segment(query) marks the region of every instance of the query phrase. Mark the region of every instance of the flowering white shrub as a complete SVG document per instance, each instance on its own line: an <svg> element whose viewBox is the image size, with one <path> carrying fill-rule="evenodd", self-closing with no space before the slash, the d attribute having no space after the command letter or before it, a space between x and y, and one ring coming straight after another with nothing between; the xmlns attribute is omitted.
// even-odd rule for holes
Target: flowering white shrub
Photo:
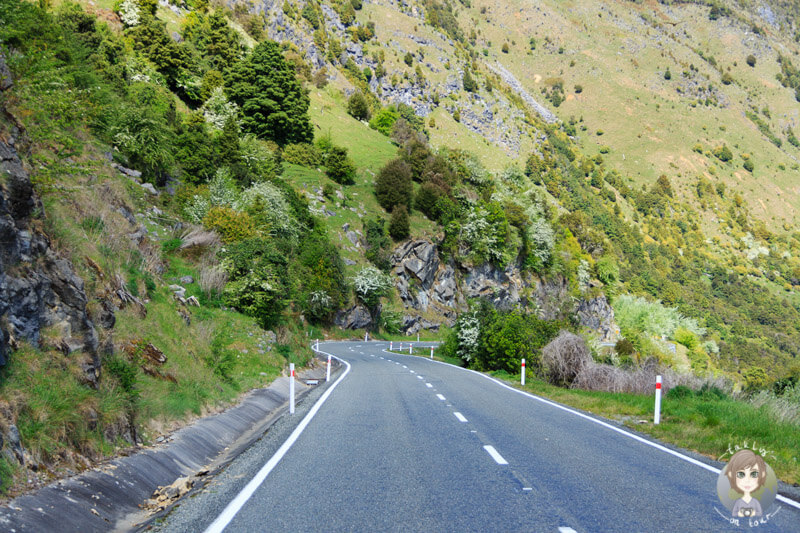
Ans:
<svg viewBox="0 0 800 533"><path fill-rule="evenodd" d="M121 20L125 26L130 27L138 25L140 21L140 8L138 4L135 0L124 0L119 7L119 15Z"/></svg>
<svg viewBox="0 0 800 533"><path fill-rule="evenodd" d="M476 314L473 312L460 315L457 321L457 336L458 342L457 355L465 361L469 362L474 356L477 350L480 333L480 324Z"/></svg>
<svg viewBox="0 0 800 533"><path fill-rule="evenodd" d="M229 170L223 167L217 170L215 177L209 183L209 190L207 195L195 195L187 205L184 210L190 221L200 224L210 208L215 207L228 207L235 208L239 201L239 197L237 189Z"/></svg>
<svg viewBox="0 0 800 533"><path fill-rule="evenodd" d="M239 106L233 102L230 102L225 95L222 87L216 87L201 108L201 110L206 121L213 129L222 130L226 122L231 118L236 119L238 123Z"/></svg>
<svg viewBox="0 0 800 533"><path fill-rule="evenodd" d="M508 225L503 214L498 212L496 208L493 213L481 206L474 208L470 211L462 228L462 240L479 259L488 260L501 265L507 262L507 255L506 242L508 234Z"/></svg>
<svg viewBox="0 0 800 533"><path fill-rule="evenodd" d="M265 143L249 133L240 138L240 156L252 180L258 182L268 179L278 174L278 171L273 152L269 149Z"/></svg>
<svg viewBox="0 0 800 533"><path fill-rule="evenodd" d="M523 183L525 179L525 175L521 169L515 165L509 165L502 171L500 176L502 181L505 182L511 183L515 185L519 185Z"/></svg>
<svg viewBox="0 0 800 533"><path fill-rule="evenodd" d="M258 218L268 222L272 231L295 240L298 238L302 229L299 223L292 215L290 207L282 193L277 187L268 182L261 182L253 185L244 191L234 204L234 208L241 211L251 211L258 210L258 213L252 213Z"/></svg>
<svg viewBox="0 0 800 533"><path fill-rule="evenodd" d="M588 288L590 280L590 265L586 259L581 259L577 269L577 278L580 290L584 291Z"/></svg>
<svg viewBox="0 0 800 533"><path fill-rule="evenodd" d="M369 307L373 307L379 303L381 297L387 295L392 286L391 279L376 268L372 266L367 266L359 271L353 279L354 288L357 296L361 301Z"/></svg>
<svg viewBox="0 0 800 533"><path fill-rule="evenodd" d="M548 261L552 253L553 248L555 244L555 232L547 221L543 218L537 218L531 222L527 229L528 239L530 246L530 253L544 263Z"/></svg>

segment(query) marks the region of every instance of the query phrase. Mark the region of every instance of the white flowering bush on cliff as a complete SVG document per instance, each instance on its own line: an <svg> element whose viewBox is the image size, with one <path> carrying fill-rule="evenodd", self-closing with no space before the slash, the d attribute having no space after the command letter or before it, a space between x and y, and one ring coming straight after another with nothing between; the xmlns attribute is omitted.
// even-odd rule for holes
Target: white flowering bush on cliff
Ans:
<svg viewBox="0 0 800 533"><path fill-rule="evenodd" d="M365 304L368 308L375 308L379 303L381 297L388 295L392 285L391 279L376 268L372 266L367 266L359 271L353 279L353 284L355 292L359 300Z"/></svg>

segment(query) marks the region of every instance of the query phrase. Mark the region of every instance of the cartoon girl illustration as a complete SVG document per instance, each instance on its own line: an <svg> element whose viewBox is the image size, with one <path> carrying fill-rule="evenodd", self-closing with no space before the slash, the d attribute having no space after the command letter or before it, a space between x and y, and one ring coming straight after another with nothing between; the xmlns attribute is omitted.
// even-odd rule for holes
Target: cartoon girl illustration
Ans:
<svg viewBox="0 0 800 533"><path fill-rule="evenodd" d="M742 496L733 503L732 517L750 517L762 515L762 508L759 500L752 495L765 484L767 475L767 468L763 458L747 448L734 453L727 466L726 474L731 488Z"/></svg>

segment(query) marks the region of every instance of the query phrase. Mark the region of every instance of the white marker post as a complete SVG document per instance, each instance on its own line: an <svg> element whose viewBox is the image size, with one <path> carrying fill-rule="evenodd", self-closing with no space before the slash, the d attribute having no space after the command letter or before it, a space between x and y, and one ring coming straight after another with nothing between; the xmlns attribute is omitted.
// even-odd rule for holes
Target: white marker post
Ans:
<svg viewBox="0 0 800 533"><path fill-rule="evenodd" d="M420 340L420 334L418 331L417 338L418 343Z"/></svg>
<svg viewBox="0 0 800 533"><path fill-rule="evenodd" d="M366 331L365 334L364 341L367 342L368 340L368 334Z"/></svg>
<svg viewBox="0 0 800 533"><path fill-rule="evenodd" d="M328 356L327 363L326 377L326 381L327 383L330 379L331 358L331 357L330 353Z"/></svg>
<svg viewBox="0 0 800 533"><path fill-rule="evenodd" d="M412 354L412 350L413 344L410 343L409 346L409 354Z"/></svg>
<svg viewBox="0 0 800 533"><path fill-rule="evenodd" d="M289 392L290 398L290 414L294 414L295 410L295 379L294 381L295 374L294 363L290 363L290 394Z"/></svg>
<svg viewBox="0 0 800 533"><path fill-rule="evenodd" d="M393 349L393 341L390 341L390 351L394 350Z"/></svg>
<svg viewBox="0 0 800 533"><path fill-rule="evenodd" d="M433 359L434 352L434 348L435 347L431 346L430 353L430 359Z"/></svg>
<svg viewBox="0 0 800 533"><path fill-rule="evenodd" d="M525 361L524 357L521 361L521 385L524 386L526 377L525 375L526 369Z"/></svg>
<svg viewBox="0 0 800 533"><path fill-rule="evenodd" d="M662 376L657 374L656 379L655 406L654 424L658 425L660 422L661 396L662 390Z"/></svg>
<svg viewBox="0 0 800 533"><path fill-rule="evenodd" d="M403 345L401 341L399 351L403 352L402 351L403 349Z"/></svg>

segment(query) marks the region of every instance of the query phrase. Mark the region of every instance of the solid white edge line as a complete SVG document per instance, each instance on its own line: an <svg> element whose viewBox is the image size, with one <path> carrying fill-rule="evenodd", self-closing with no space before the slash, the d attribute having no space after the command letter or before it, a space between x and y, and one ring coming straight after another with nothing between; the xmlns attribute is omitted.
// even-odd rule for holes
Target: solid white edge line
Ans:
<svg viewBox="0 0 800 533"><path fill-rule="evenodd" d="M508 463L497 451L493 446L489 445L484 445L483 447L496 462L501 465L507 465Z"/></svg>
<svg viewBox="0 0 800 533"><path fill-rule="evenodd" d="M721 470L661 445L600 420L570 408L546 399L512 387L496 379L474 370L456 366L448 363L424 358L420 358L420 360L451 367L457 369L473 373L493 382L502 387L533 399L543 403L570 413L602 426L635 440L705 469L714 473L719 474ZM800 503L778 494L776 499L790 506L800 509Z"/></svg>
<svg viewBox="0 0 800 533"><path fill-rule="evenodd" d="M346 370L323 394L283 444L259 471L254 477L226 507L223 511L205 531L205 533L221 533L258 488L299 437L318 411L341 381L345 378L351 369L351 365L342 359L317 349L317 353L329 355L346 365Z"/></svg>
<svg viewBox="0 0 800 533"><path fill-rule="evenodd" d="M459 412L453 412L454 415L460 422L465 423L469 421Z"/></svg>

